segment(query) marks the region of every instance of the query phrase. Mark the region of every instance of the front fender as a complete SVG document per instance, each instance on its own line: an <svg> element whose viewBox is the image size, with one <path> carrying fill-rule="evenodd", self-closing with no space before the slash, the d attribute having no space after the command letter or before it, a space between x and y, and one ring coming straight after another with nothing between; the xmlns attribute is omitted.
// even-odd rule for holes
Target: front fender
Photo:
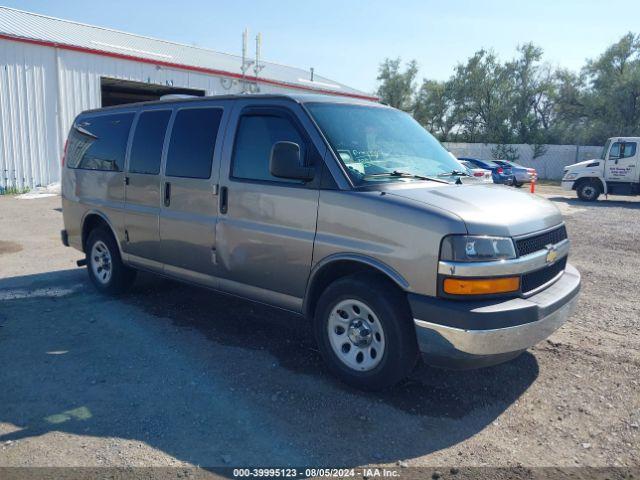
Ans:
<svg viewBox="0 0 640 480"><path fill-rule="evenodd" d="M326 281L322 278L324 273L332 274L326 270L341 263L359 264L365 266L378 272L398 285L398 287L405 291L409 289L409 282L400 274L396 270L377 259L362 254L345 252L328 255L314 265L311 271L305 292L303 303L303 311L309 316L315 299L320 292L316 289Z"/></svg>
<svg viewBox="0 0 640 480"><path fill-rule="evenodd" d="M328 256L319 261L312 270L309 279L309 284L312 284L315 275L316 275L325 267L332 263L340 261L351 261L363 264L378 270L395 282L398 286L404 290L408 289L409 284L400 273L384 263L374 258L365 255L354 253L337 253Z"/></svg>

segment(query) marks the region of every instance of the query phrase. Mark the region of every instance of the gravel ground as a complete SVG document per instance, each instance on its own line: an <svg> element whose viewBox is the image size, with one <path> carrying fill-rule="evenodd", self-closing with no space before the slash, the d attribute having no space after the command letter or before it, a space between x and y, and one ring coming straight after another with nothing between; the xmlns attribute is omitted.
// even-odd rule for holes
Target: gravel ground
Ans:
<svg viewBox="0 0 640 480"><path fill-rule="evenodd" d="M368 464L414 466L640 466L640 336L638 332L640 313L640 204L636 199L614 198L584 205L556 187L544 186L537 191L555 202L565 216L573 246L571 261L583 274L583 290L577 311L564 327L547 340L507 364L471 372L453 372L420 366L407 382L390 391L374 394L357 392L335 381L324 369L304 321L279 311L149 275L141 275L132 292L117 299L99 295L89 285L85 270L74 265L81 254L60 244L61 215L59 197L30 200L0 197L0 466L170 466L303 465L360 466Z"/></svg>

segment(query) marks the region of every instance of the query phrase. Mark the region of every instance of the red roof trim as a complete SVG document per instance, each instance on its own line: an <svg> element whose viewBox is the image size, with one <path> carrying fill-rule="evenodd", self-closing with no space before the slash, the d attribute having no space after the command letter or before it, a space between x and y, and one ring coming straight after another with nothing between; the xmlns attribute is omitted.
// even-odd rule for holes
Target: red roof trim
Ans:
<svg viewBox="0 0 640 480"><path fill-rule="evenodd" d="M379 97L347 93L324 89L320 89L305 87L301 85L281 81L247 75L243 77L241 74L215 69L187 65L138 57L132 55L122 54L55 42L8 35L0 33L0 39L20 42L92 54L125 60L133 61L179 69L228 77L239 79L243 79L254 82L313 92L374 101L379 101Z"/></svg>

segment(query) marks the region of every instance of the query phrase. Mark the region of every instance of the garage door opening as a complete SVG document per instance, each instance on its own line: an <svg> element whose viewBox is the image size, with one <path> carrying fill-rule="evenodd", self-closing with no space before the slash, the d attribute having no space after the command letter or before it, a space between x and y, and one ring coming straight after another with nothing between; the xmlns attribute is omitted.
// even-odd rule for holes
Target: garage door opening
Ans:
<svg viewBox="0 0 640 480"><path fill-rule="evenodd" d="M158 100L161 96L171 94L183 94L197 96L205 96L205 91L193 89L150 84L102 77L101 80L101 94L103 107L146 101Z"/></svg>

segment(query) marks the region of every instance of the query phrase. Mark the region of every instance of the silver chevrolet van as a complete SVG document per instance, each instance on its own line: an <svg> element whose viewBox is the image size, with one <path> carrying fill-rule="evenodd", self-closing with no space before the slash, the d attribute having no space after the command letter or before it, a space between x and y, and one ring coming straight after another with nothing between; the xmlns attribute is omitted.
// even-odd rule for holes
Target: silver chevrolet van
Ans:
<svg viewBox="0 0 640 480"><path fill-rule="evenodd" d="M295 312L311 320L320 352L330 368L341 379L360 388L377 389L394 384L409 374L421 354L429 364L454 367L479 367L508 360L548 336L565 322L575 306L581 275L567 262L569 243L561 215L554 205L539 197L498 185L461 183L461 167L451 155L409 115L379 104L329 96L299 95L241 95L133 104L83 112L74 122L66 144L62 179L63 243L83 251L90 279L101 292L121 293L132 284L137 270L144 270Z"/></svg>

